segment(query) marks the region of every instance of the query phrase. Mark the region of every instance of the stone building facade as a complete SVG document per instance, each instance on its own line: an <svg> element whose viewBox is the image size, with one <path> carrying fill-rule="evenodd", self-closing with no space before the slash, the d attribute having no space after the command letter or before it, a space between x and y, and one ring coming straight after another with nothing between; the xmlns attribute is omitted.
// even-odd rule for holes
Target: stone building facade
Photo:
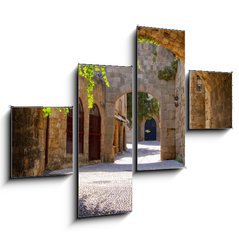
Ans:
<svg viewBox="0 0 239 240"><path fill-rule="evenodd" d="M184 37L185 33L182 31L162 29L142 27L137 27L137 38L142 37L149 38L159 44L150 44L146 42L138 42L137 45L137 80L138 92L145 92L150 94L160 102L160 134L161 156L161 160L169 160L176 159L179 161L184 162L185 156L184 152L185 144L185 87L184 44L185 44ZM176 68L177 70L174 78L165 80L159 76L159 71L163 71L165 68L170 67L176 59Z"/></svg>
<svg viewBox="0 0 239 240"><path fill-rule="evenodd" d="M125 94L119 98L116 102L115 105L114 124L115 128L114 129L113 151L115 155L126 150L126 141L128 132L127 129L128 120L127 119L127 94Z"/></svg>
<svg viewBox="0 0 239 240"><path fill-rule="evenodd" d="M190 129L209 129L232 128L232 73L215 72L201 71L190 71L189 83L190 97L189 122Z"/></svg>
<svg viewBox="0 0 239 240"><path fill-rule="evenodd" d="M94 77L95 86L93 91L94 99L94 104L93 109L97 109L97 111L88 108L87 85L87 80L78 74L78 82L79 86L78 90L79 110L78 114L79 120L79 138L79 164L82 165L103 162L114 162L115 154L125 149L125 141L127 133L126 126L127 125L126 110L127 103L126 96L127 93L132 92L132 67L116 66L105 66L105 69L110 87L106 87L104 83L95 76ZM93 116L92 111L98 112ZM122 109L118 106L122 104ZM94 122L94 126L91 124ZM124 130L125 132L125 138L124 135ZM115 137L120 135L120 137Z"/></svg>
<svg viewBox="0 0 239 240"><path fill-rule="evenodd" d="M27 177L42 176L45 170L50 170L49 171L67 168L71 168L72 166L72 108L69 108L70 113L66 114L62 108L52 108L51 116L45 117L41 107L12 107L11 112L11 136L12 142L11 173L11 177Z"/></svg>

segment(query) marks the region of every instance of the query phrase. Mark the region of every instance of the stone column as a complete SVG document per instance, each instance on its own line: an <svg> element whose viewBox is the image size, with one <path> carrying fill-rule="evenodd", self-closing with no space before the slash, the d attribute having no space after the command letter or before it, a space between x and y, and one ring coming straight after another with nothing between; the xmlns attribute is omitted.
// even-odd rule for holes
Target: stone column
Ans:
<svg viewBox="0 0 239 240"><path fill-rule="evenodd" d="M161 137L160 135L161 141L161 160L171 160L176 158L175 134L175 112L174 97L175 81L171 80L167 82L166 88L162 90L162 95L160 103L160 107L161 111L160 116L161 116L160 127L161 133L160 131Z"/></svg>
<svg viewBox="0 0 239 240"><path fill-rule="evenodd" d="M108 102L105 107L106 111L105 117L104 119L105 127L105 131L101 133L104 134L104 162L114 162L114 154L112 150L113 143L114 137L114 103ZM103 119L102 120L103 122Z"/></svg>

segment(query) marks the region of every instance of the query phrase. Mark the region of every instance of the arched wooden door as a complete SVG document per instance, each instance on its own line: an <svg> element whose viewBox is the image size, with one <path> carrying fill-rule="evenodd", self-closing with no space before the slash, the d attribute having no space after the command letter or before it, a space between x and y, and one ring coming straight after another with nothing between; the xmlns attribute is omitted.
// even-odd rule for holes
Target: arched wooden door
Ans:
<svg viewBox="0 0 239 240"><path fill-rule="evenodd" d="M94 104L92 109L90 110L89 121L89 160L98 160L100 159L100 155L101 137L101 119L99 110L96 104Z"/></svg>
<svg viewBox="0 0 239 240"><path fill-rule="evenodd" d="M84 115L83 106L81 101L79 98L79 113L78 118L79 122L78 126L79 130L79 136L78 134L79 140L78 138L79 146L78 144L79 148L79 153L83 153L84 139Z"/></svg>
<svg viewBox="0 0 239 240"><path fill-rule="evenodd" d="M145 130L144 128L145 136L145 141L155 141L156 139L156 123L154 119L152 118L147 120L146 119L145 126Z"/></svg>

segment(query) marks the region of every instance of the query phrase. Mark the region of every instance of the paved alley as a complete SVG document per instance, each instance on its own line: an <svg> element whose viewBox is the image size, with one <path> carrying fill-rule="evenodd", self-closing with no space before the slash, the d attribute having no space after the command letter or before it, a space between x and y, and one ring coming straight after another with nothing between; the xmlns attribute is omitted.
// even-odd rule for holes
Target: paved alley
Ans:
<svg viewBox="0 0 239 240"><path fill-rule="evenodd" d="M80 182L79 187L79 205L78 203L79 212L78 210L79 217L85 217L106 215L115 214L122 214L131 211L132 205L132 145L127 145L128 150L121 154L117 155L115 163L104 163L86 166L79 168L79 178Z"/></svg>
<svg viewBox="0 0 239 240"><path fill-rule="evenodd" d="M161 161L160 158L160 149L161 151L160 142L158 141L142 141L138 143L138 153L137 166L137 170L141 171L152 170L176 169L183 168L183 164L175 160L165 160Z"/></svg>

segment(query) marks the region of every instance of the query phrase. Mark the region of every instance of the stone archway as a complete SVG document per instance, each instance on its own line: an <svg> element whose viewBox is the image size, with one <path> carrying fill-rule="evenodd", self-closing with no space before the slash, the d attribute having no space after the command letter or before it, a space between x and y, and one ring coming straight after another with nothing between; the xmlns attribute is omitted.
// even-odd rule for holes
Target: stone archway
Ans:
<svg viewBox="0 0 239 240"><path fill-rule="evenodd" d="M105 134L104 149L104 161L107 162L113 162L114 160L114 153L112 149L112 148L114 141L114 130L115 126L114 121L114 114L115 104L117 100L118 99L123 95L132 92L132 67L116 66L106 66L106 71L109 77L108 78L110 84L110 88L107 88L105 92L105 126L107 126L107 134Z"/></svg>
<svg viewBox="0 0 239 240"><path fill-rule="evenodd" d="M138 43L137 47L138 55L137 82L138 92L145 92L150 94L160 102L160 130L161 160L184 159L184 145L185 123L185 107L184 100L185 102L184 89L185 79L183 54L178 56L177 65L177 69L175 77L167 80L160 78L159 71L171 66L175 59L175 54L177 53L172 52L170 48L166 48L161 45L155 45L154 47L146 43ZM179 104L175 106L175 96L177 95ZM157 66L152 63L157 62Z"/></svg>

